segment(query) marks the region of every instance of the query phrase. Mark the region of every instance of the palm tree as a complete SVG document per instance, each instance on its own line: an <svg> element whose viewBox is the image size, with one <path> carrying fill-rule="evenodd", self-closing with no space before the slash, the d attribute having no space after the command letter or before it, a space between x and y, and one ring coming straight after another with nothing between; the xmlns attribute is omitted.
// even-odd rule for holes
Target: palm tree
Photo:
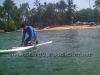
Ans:
<svg viewBox="0 0 100 75"><path fill-rule="evenodd" d="M47 22L49 26L53 23L53 21L55 14L55 9L54 4L50 3L47 5L47 8L45 12L46 13L47 21L49 22Z"/></svg>
<svg viewBox="0 0 100 75"><path fill-rule="evenodd" d="M89 13L88 18L88 24L90 21L90 12L87 13ZM91 8L90 5L90 0L89 1L89 8Z"/></svg>
<svg viewBox="0 0 100 75"><path fill-rule="evenodd" d="M95 0L95 5L93 6L97 9L100 9L100 0Z"/></svg>
<svg viewBox="0 0 100 75"><path fill-rule="evenodd" d="M96 10L98 9L99 12L100 8L100 0L95 0L95 5L94 6ZM97 14L96 17L96 25L98 20L99 20L99 16L98 12L95 14Z"/></svg>
<svg viewBox="0 0 100 75"><path fill-rule="evenodd" d="M44 7L46 11L47 6L47 2L44 2Z"/></svg>
<svg viewBox="0 0 100 75"><path fill-rule="evenodd" d="M39 0L35 0L35 2L33 2L34 6L40 7L39 6L40 3Z"/></svg>
<svg viewBox="0 0 100 75"><path fill-rule="evenodd" d="M62 24L64 24L64 16L63 15L65 14L63 14L67 6L66 2L64 0L60 0L59 5L59 7L62 13Z"/></svg>
<svg viewBox="0 0 100 75"><path fill-rule="evenodd" d="M55 11L58 11L58 1L55 5Z"/></svg>
<svg viewBox="0 0 100 75"><path fill-rule="evenodd" d="M94 9L94 18L97 26L98 19L99 11L98 9Z"/></svg>
<svg viewBox="0 0 100 75"><path fill-rule="evenodd" d="M33 26L34 25L33 21L33 17L36 13L35 8L32 8L29 12L31 18L31 22Z"/></svg>
<svg viewBox="0 0 100 75"><path fill-rule="evenodd" d="M35 0L35 2L33 2L34 6L37 6L37 8L39 15L40 24L42 24L41 21L42 23L41 19L41 15L42 17L41 13L40 9L41 11L41 7L42 5L39 0Z"/></svg>
<svg viewBox="0 0 100 75"><path fill-rule="evenodd" d="M72 17L71 13L73 2L73 0L67 0L68 2L68 6L67 19L67 24L71 24L71 17Z"/></svg>
<svg viewBox="0 0 100 75"><path fill-rule="evenodd" d="M76 4L73 4L72 6L72 10L73 8L76 12L77 11L77 7L78 8Z"/></svg>
<svg viewBox="0 0 100 75"><path fill-rule="evenodd" d="M76 4L73 4L71 10L72 8L71 12L71 16L72 22L73 25L73 21L75 17L75 11L77 11L77 7L78 8Z"/></svg>

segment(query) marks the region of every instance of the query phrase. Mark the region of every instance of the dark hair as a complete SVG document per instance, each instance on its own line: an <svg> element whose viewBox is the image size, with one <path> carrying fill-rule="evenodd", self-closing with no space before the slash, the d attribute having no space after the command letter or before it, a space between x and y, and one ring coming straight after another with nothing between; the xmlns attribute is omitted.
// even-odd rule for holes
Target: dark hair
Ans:
<svg viewBox="0 0 100 75"><path fill-rule="evenodd" d="M22 28L26 26L23 22L21 25L21 29Z"/></svg>

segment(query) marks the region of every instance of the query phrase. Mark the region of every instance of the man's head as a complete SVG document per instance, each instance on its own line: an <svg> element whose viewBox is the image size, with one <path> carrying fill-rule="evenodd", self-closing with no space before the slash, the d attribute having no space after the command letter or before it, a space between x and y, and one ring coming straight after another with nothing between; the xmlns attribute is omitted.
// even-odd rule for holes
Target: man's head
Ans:
<svg viewBox="0 0 100 75"><path fill-rule="evenodd" d="M23 24L21 24L21 29L22 27L25 31L27 28L27 24L26 26L23 22Z"/></svg>

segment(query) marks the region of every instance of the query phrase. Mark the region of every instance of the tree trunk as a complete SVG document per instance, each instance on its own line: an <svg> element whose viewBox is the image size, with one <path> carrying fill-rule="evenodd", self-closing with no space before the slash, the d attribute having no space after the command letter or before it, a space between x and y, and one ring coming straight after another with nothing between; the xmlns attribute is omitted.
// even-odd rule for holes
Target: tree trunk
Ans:
<svg viewBox="0 0 100 75"><path fill-rule="evenodd" d="M8 13L8 28L9 26L9 11Z"/></svg>

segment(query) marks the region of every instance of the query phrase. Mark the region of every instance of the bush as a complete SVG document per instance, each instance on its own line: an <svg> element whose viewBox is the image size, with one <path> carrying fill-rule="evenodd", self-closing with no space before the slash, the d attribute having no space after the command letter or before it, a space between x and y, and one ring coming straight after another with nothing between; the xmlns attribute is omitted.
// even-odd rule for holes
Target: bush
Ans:
<svg viewBox="0 0 100 75"><path fill-rule="evenodd" d="M14 21L10 21L9 23L9 27L7 22L4 23L3 28L5 31L5 32L9 32L17 30L16 29L16 24L15 26Z"/></svg>

